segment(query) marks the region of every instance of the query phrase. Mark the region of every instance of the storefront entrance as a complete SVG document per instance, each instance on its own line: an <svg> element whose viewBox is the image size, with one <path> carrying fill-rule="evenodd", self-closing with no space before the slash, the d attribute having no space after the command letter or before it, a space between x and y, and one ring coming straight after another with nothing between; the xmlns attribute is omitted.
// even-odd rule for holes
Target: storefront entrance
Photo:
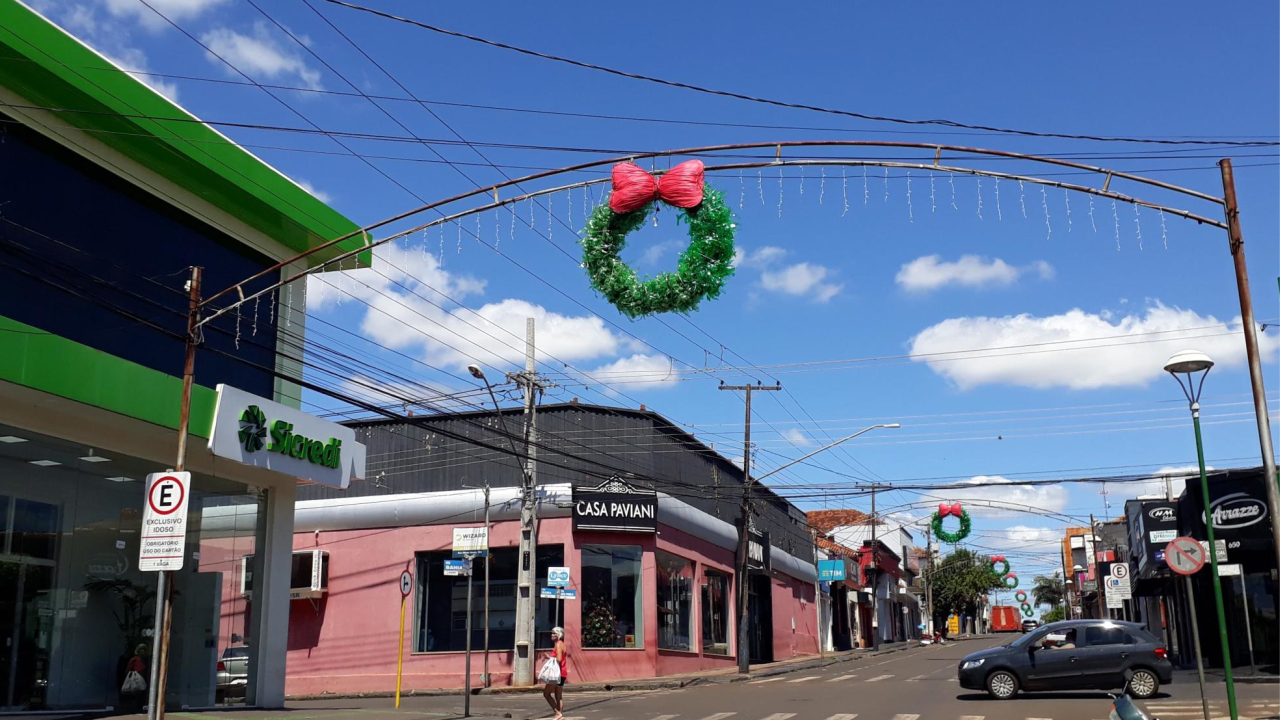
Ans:
<svg viewBox="0 0 1280 720"><path fill-rule="evenodd" d="M773 661L772 594L771 578L764 575L754 575L748 578L748 615L750 619L749 640L749 657L751 663L767 663Z"/></svg>
<svg viewBox="0 0 1280 720"><path fill-rule="evenodd" d="M7 555L0 562L0 711L44 707L44 689L48 685L49 651L53 622L52 590L54 583L54 563L31 558L10 559Z"/></svg>

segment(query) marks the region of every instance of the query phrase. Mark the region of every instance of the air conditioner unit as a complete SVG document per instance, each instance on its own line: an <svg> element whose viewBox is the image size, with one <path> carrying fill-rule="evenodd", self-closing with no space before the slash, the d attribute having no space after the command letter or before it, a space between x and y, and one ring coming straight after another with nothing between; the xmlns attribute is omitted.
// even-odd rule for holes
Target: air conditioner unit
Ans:
<svg viewBox="0 0 1280 720"><path fill-rule="evenodd" d="M311 550L293 551L290 570L290 599L313 599L322 597L327 591L329 558L327 550ZM247 555L242 558L240 587L242 596L249 596L253 588L253 576L252 569L253 555Z"/></svg>

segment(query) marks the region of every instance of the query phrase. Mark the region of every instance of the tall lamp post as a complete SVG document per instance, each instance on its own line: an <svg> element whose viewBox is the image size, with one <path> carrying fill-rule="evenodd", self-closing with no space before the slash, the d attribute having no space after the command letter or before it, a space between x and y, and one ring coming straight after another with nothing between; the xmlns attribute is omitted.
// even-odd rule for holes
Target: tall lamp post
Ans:
<svg viewBox="0 0 1280 720"><path fill-rule="evenodd" d="M1234 720L1238 718L1230 651L1221 586L1214 528L1201 433L1199 401L1205 378L1215 362L1204 353L1187 349L1172 356L1164 367L1178 382L1189 402L1194 427L1207 538L1209 545L1208 555L1210 560L1212 577L1212 587L1215 601L1225 676L1230 717Z"/></svg>

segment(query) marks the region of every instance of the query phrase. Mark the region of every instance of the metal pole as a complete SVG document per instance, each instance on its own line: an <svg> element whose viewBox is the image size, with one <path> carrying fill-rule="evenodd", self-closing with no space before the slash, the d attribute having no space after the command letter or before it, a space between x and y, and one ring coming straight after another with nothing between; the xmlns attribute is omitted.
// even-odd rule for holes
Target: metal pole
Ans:
<svg viewBox="0 0 1280 720"><path fill-rule="evenodd" d="M483 637L484 653L482 686L486 688L490 687L491 683L489 668L490 634L490 581L491 555L487 555L484 560L484 630ZM490 524L490 482L486 479L484 487L484 520L487 539L491 531Z"/></svg>
<svg viewBox="0 0 1280 720"><path fill-rule="evenodd" d="M395 708L399 709L400 705L402 684L402 675L404 651L404 630L406 610L406 604L407 596L402 594L400 610L400 622L399 627L395 702Z"/></svg>
<svg viewBox="0 0 1280 720"><path fill-rule="evenodd" d="M524 392L524 434L526 466L522 480L521 507L521 523L515 627L515 657L513 665L513 686L533 686L535 677L534 665L536 650L536 612L537 593L536 588L536 468L535 451L536 427L535 394L538 388L536 377L534 319L526 318L526 363L524 372L516 377Z"/></svg>
<svg viewBox="0 0 1280 720"><path fill-rule="evenodd" d="M1269 507L1274 548L1280 565L1280 492L1269 423L1269 417L1248 276L1245 253L1231 161L1223 158L1219 163L1223 181L1225 208L1230 250L1233 258L1240 308L1260 445L1266 483L1267 502Z"/></svg>
<svg viewBox="0 0 1280 720"><path fill-rule="evenodd" d="M471 560L469 557L466 562L468 567L467 596L466 605L467 609L465 630L466 634L466 646L464 692L464 708L463 717L470 717L471 681L472 629L473 603L473 574L471 570Z"/></svg>
<svg viewBox="0 0 1280 720"><path fill-rule="evenodd" d="M1211 504L1205 465L1199 415L1199 403L1195 402L1191 406L1195 433L1207 537L1209 545L1208 553L1211 565L1213 593L1215 601L1229 708L1231 720L1238 720L1233 674L1219 571L1213 517L1210 511Z"/></svg>
<svg viewBox="0 0 1280 720"><path fill-rule="evenodd" d="M932 593L932 548L931 527L926 526L926 574L925 578L926 600L927 618L926 622L927 632L931 638L934 633L934 619Z"/></svg>
<svg viewBox="0 0 1280 720"><path fill-rule="evenodd" d="M1203 658L1200 641L1196 608L1195 604L1194 593L1190 576L1184 576L1185 586L1191 623L1191 627L1202 705L1204 720L1211 720L1210 711L1205 688L1205 680Z"/></svg>
<svg viewBox="0 0 1280 720"><path fill-rule="evenodd" d="M1241 596L1243 608L1250 668L1250 674L1256 673L1253 643L1252 638L1252 629L1250 621L1249 605L1243 568L1241 568L1241 574L1239 575L1241 586Z"/></svg>
<svg viewBox="0 0 1280 720"><path fill-rule="evenodd" d="M872 560L871 567L873 580L872 587L872 640L873 650L878 650L880 645L880 636L878 606L878 588L880 577L878 562L878 553L876 499L876 485L873 481L871 488L871 528Z"/></svg>
<svg viewBox="0 0 1280 720"><path fill-rule="evenodd" d="M153 636L152 661L149 692L148 720L163 720L167 680L167 667L171 624L172 588L168 572L160 571L158 579L156 615ZM197 326L199 322L202 267L192 267L190 279L187 284L189 304L179 422L177 433L177 450L174 471L180 472L184 471L190 416L190 405L193 382L195 355L197 344Z"/></svg>

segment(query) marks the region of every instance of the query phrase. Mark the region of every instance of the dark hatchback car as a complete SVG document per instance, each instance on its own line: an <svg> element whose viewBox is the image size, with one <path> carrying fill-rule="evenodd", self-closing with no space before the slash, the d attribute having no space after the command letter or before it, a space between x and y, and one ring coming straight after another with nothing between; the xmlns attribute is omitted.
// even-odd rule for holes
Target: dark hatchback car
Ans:
<svg viewBox="0 0 1280 720"><path fill-rule="evenodd" d="M1172 679L1172 667L1163 644L1138 623L1098 619L1065 621L1048 624L1024 635L1009 644L972 653L963 658L958 669L958 680L961 688L986 691L995 699L1009 699L1019 691L1092 689L1103 690L1126 688L1131 696L1148 699Z"/></svg>

